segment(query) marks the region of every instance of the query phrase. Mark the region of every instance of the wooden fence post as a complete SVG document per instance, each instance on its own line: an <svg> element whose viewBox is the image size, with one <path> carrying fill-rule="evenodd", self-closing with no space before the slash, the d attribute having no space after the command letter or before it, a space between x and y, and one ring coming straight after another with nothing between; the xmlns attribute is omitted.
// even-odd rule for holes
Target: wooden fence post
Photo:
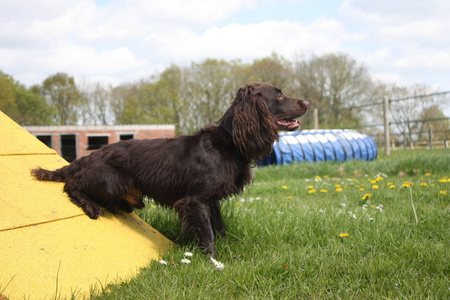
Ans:
<svg viewBox="0 0 450 300"><path fill-rule="evenodd" d="M385 151L385 155L390 155L390 137L389 118L389 100L388 96L384 96L383 110L384 116L384 139Z"/></svg>
<svg viewBox="0 0 450 300"><path fill-rule="evenodd" d="M314 129L319 129L319 115L318 110L319 109L315 108L313 110L313 117Z"/></svg>
<svg viewBox="0 0 450 300"><path fill-rule="evenodd" d="M433 137L432 130L430 127L429 131L428 136L429 134L429 149L432 149L433 147L432 143L433 141Z"/></svg>
<svg viewBox="0 0 450 300"><path fill-rule="evenodd" d="M403 135L404 139L403 137L403 149L406 149L407 147L407 139L406 132L404 132Z"/></svg>

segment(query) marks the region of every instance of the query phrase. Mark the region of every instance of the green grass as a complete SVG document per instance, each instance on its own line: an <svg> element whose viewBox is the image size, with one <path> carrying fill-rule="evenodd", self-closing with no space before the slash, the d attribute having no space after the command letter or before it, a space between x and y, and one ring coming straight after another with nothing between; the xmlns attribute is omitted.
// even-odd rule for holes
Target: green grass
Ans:
<svg viewBox="0 0 450 300"><path fill-rule="evenodd" d="M443 191L450 191L450 182L438 182L450 174L450 150L400 150L371 162L354 161L342 163L307 163L259 168L255 170L255 181L243 194L221 204L229 238L217 241L218 258L226 267L216 271L211 261L192 244L180 239L180 229L175 212L149 203L146 209L138 212L140 216L169 238L176 241L178 247L162 257L170 264L163 265L155 261L141 271L139 276L127 283L108 286L100 295L92 295L92 299L450 299L450 195ZM191 264L182 264L181 260L185 251L194 252ZM409 188L402 185L406 182L412 183L412 202ZM412 205L413 201L418 219L417 223ZM363 200L365 194L372 194L369 198ZM347 237L338 237L342 233L348 233ZM338 184L343 191L336 191ZM368 180L378 180L375 184Z"/></svg>

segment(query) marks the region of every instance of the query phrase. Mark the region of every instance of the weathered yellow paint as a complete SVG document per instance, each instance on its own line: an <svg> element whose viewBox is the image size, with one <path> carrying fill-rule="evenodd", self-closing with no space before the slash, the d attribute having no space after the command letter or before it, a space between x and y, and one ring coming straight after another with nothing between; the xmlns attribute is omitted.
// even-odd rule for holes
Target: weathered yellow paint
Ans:
<svg viewBox="0 0 450 300"><path fill-rule="evenodd" d="M139 273L139 269L146 266L151 260L157 259L173 245L170 241L134 214L113 215L108 213L97 220L91 220L76 206L72 204L62 189L63 183L45 182L37 181L31 177L30 170L38 166L54 170L68 163L1 112L0 113L0 294L10 299L65 299L74 295L78 298L88 297L90 291L110 283L115 283L128 280Z"/></svg>
<svg viewBox="0 0 450 300"><path fill-rule="evenodd" d="M0 214L0 230L9 229L42 222L42 220L51 221L84 214L79 207L71 204L69 198L63 191L64 183L48 182L43 182L32 179L30 175L30 170L38 166L44 166L50 169L55 169L67 164L62 158L57 155L30 155L8 156L4 155L0 157L0 205L1 209Z"/></svg>
<svg viewBox="0 0 450 300"><path fill-rule="evenodd" d="M32 135L12 120L2 112L0 110L0 155L18 155L37 154L55 154L56 152L52 149L49 148L44 144L38 140Z"/></svg>

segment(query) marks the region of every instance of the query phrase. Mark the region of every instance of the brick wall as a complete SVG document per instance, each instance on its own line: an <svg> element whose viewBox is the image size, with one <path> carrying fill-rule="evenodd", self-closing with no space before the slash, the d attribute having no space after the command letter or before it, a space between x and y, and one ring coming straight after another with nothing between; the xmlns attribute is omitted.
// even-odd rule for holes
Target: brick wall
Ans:
<svg viewBox="0 0 450 300"><path fill-rule="evenodd" d="M87 155L96 150L94 149L89 149L89 141L91 136L91 142L94 140L105 140L106 136L108 144L118 142L122 139L126 139L132 136L133 138L138 139L170 138L175 136L175 125L118 125L116 126L25 126L24 128L38 138L45 142L60 155L70 161L76 158ZM71 146L73 142L74 153L72 153Z"/></svg>

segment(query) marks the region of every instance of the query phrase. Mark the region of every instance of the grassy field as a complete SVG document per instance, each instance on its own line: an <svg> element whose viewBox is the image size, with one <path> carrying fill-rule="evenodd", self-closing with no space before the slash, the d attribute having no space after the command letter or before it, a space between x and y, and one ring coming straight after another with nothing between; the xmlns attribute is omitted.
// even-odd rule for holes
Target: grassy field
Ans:
<svg viewBox="0 0 450 300"><path fill-rule="evenodd" d="M218 259L225 267L218 271L212 262L192 244L180 239L180 230L176 214L151 202L138 214L162 233L177 243L178 247L163 257L167 265L154 261L129 283L109 286L100 294L92 295L92 299L450 299L450 150L398 150L389 157L382 157L373 162L307 163L259 168L255 170L255 182L240 195L222 203L228 238L217 241ZM185 252L193 252L189 265L181 263Z"/></svg>

